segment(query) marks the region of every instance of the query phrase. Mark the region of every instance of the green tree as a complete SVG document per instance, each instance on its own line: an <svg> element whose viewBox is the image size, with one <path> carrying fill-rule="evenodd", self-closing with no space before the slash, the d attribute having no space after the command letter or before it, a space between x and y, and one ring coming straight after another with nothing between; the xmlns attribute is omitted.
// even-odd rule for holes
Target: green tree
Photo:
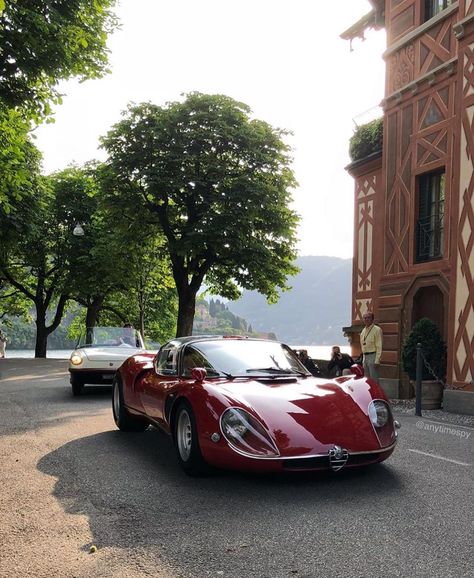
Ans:
<svg viewBox="0 0 474 578"><path fill-rule="evenodd" d="M64 283L66 271L65 262L68 232L62 223L58 222L54 195L46 178L38 178L35 184L35 194L30 199L29 215L26 221L10 226L10 235L0 256L0 276L15 290L35 306L36 338L35 357L46 357L48 336L58 327L63 315L68 298L64 290ZM48 317L51 321L48 326Z"/></svg>
<svg viewBox="0 0 474 578"><path fill-rule="evenodd" d="M174 102L162 107L147 103L129 107L124 119L115 125L102 142L109 155L109 166L116 178L110 194L134 207L143 207L158 222L165 237L178 297L177 336L191 335L197 294L204 279L215 294L235 299L242 288L258 290L270 300L277 300L279 287L285 289L287 276L295 273L295 230L298 217L289 207L291 199L290 190L296 183L290 165L289 149L282 139L285 133L259 120L251 119L249 107L226 96L192 93L182 102Z"/></svg>
<svg viewBox="0 0 474 578"><path fill-rule="evenodd" d="M117 0L13 0L6 2L2 0L0 6L0 219L31 192L34 188L30 177L34 172L29 165L36 164L36 153L28 136L31 122L40 122L51 113L51 103L59 103L61 99L56 87L59 80L77 77L82 80L103 76L107 71L108 51L106 45L107 36L117 27L117 20L112 10ZM4 224L0 221L0 230Z"/></svg>
<svg viewBox="0 0 474 578"><path fill-rule="evenodd" d="M9 284L4 276L3 278L0 270L0 323L3 319L7 319L14 317L21 318L26 321L31 321L29 314L29 310L31 306L31 302L25 297L23 293Z"/></svg>
<svg viewBox="0 0 474 578"><path fill-rule="evenodd" d="M79 303L86 309L85 320L85 327L95 327L99 312L105 308L114 308L106 302L115 292L126 289L127 257L123 250L122 240L114 224L109 222L106 212L101 207L101 188L99 175L100 169L92 164L83 168L71 167L50 176L51 184L56 199L57 219L69 233L66 244L68 273L67 280L67 290L70 297ZM79 237L71 234L78 223L83 227L84 235ZM119 312L115 314L124 321Z"/></svg>
<svg viewBox="0 0 474 578"><path fill-rule="evenodd" d="M128 214L126 207L107 205L103 190L107 183L102 166L91 163L84 168L72 167L54 174L50 178L56 201L57 219L70 234L66 245L68 274L65 281L69 297L86 308L82 324L87 328L94 327L97 323L114 325L131 322L145 335L161 340L165 336L169 337L176 316L174 283L170 273L169 259L163 249L163 239L160 231L150 231L146 222L132 218L136 216L135 208ZM71 233L78 222L84 230L84 236L74 237ZM76 323L72 331L76 331Z"/></svg>
<svg viewBox="0 0 474 578"><path fill-rule="evenodd" d="M104 320L113 322L114 316L124 322L131 322L141 333L143 337L162 342L172 337L175 330L177 309L175 284L171 274L169 260L163 249L163 240L161 236L155 236L146 233L146 229L142 224L141 231L134 231L134 227L125 230L120 229L123 235L120 242L120 249L121 255L118 256L117 267L125 271L121 279L117 284L114 292L110 292L100 312L101 324ZM115 225L120 227L120 223L115 220Z"/></svg>
<svg viewBox="0 0 474 578"><path fill-rule="evenodd" d="M20 202L31 193L36 176L39 172L40 153L33 144L29 135L30 125L19 112L5 107L0 103L0 230L5 227L5 214L18 209L16 217L21 219L21 211Z"/></svg>
<svg viewBox="0 0 474 578"><path fill-rule="evenodd" d="M60 96L55 86L59 80L78 76L81 80L103 76L107 72L108 52L106 44L107 37L117 26L117 20L112 10L117 0L12 0L3 3L4 7L0 14L0 101L9 108L21 107L25 108L38 119L50 113L50 102L60 102Z"/></svg>
<svg viewBox="0 0 474 578"><path fill-rule="evenodd" d="M211 317L215 317L216 315L216 304L213 298L212 297L209 303L209 313Z"/></svg>
<svg viewBox="0 0 474 578"><path fill-rule="evenodd" d="M163 253L162 238L151 237L143 239L142 245L133 255L131 261L131 288L130 297L136 311L135 317L137 326L144 337L147 333L155 340L162 342L172 337L172 332L175 328L177 308L175 286L174 281L170 273L171 268L167 256Z"/></svg>

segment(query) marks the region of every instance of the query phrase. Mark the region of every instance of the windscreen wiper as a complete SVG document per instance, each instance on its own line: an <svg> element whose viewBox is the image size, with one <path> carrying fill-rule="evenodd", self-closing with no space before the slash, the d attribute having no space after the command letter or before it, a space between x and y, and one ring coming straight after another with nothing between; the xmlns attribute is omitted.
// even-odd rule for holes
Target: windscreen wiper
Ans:
<svg viewBox="0 0 474 578"><path fill-rule="evenodd" d="M273 374L284 375L292 375L296 374L302 376L306 376L306 374L297 370L289 369L284 369L277 367L270 366L272 367L258 368L250 368L246 370L247 373L256 372L265 372Z"/></svg>

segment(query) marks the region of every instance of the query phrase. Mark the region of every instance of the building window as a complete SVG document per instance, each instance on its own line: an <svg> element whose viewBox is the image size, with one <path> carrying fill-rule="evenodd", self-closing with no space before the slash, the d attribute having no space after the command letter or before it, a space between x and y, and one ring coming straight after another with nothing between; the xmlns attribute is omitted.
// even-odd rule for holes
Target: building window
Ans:
<svg viewBox="0 0 474 578"><path fill-rule="evenodd" d="M432 18L437 14L448 7L452 2L452 0L424 0L424 22Z"/></svg>
<svg viewBox="0 0 474 578"><path fill-rule="evenodd" d="M445 175L444 171L440 171L421 175L418 179L418 206L416 228L416 262L422 262L442 258L444 234L444 215L445 193Z"/></svg>

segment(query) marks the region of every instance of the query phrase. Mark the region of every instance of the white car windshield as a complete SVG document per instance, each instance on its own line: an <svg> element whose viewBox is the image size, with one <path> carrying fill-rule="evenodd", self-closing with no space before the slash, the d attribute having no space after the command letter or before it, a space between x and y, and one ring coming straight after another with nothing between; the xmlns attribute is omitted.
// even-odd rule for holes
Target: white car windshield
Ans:
<svg viewBox="0 0 474 578"><path fill-rule="evenodd" d="M185 356L193 350L201 355L207 362L202 364L206 369L220 373L226 373L234 376L254 376L294 374L300 374L309 375L308 371L300 362L292 351L285 346L277 342L246 340L231 340L224 339L217 341L206 341L194 343L186 348Z"/></svg>
<svg viewBox="0 0 474 578"><path fill-rule="evenodd" d="M139 332L132 327L125 326L123 327L100 327L88 328L81 336L77 346L78 348L91 347L112 347L135 348L144 348L143 341Z"/></svg>

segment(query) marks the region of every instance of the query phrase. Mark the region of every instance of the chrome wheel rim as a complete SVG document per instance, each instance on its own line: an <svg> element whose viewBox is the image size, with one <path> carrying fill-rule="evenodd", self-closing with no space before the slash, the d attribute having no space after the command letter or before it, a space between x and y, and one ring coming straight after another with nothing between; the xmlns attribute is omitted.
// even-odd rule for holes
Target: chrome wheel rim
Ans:
<svg viewBox="0 0 474 578"><path fill-rule="evenodd" d="M118 383L116 382L114 383L113 396L113 405L115 417L118 421L120 409L120 400Z"/></svg>
<svg viewBox="0 0 474 578"><path fill-rule="evenodd" d="M179 415L178 419L177 430L177 440L178 450L181 457L183 461L187 461L191 455L192 439L192 433L191 420L189 415L186 410L182 410Z"/></svg>

